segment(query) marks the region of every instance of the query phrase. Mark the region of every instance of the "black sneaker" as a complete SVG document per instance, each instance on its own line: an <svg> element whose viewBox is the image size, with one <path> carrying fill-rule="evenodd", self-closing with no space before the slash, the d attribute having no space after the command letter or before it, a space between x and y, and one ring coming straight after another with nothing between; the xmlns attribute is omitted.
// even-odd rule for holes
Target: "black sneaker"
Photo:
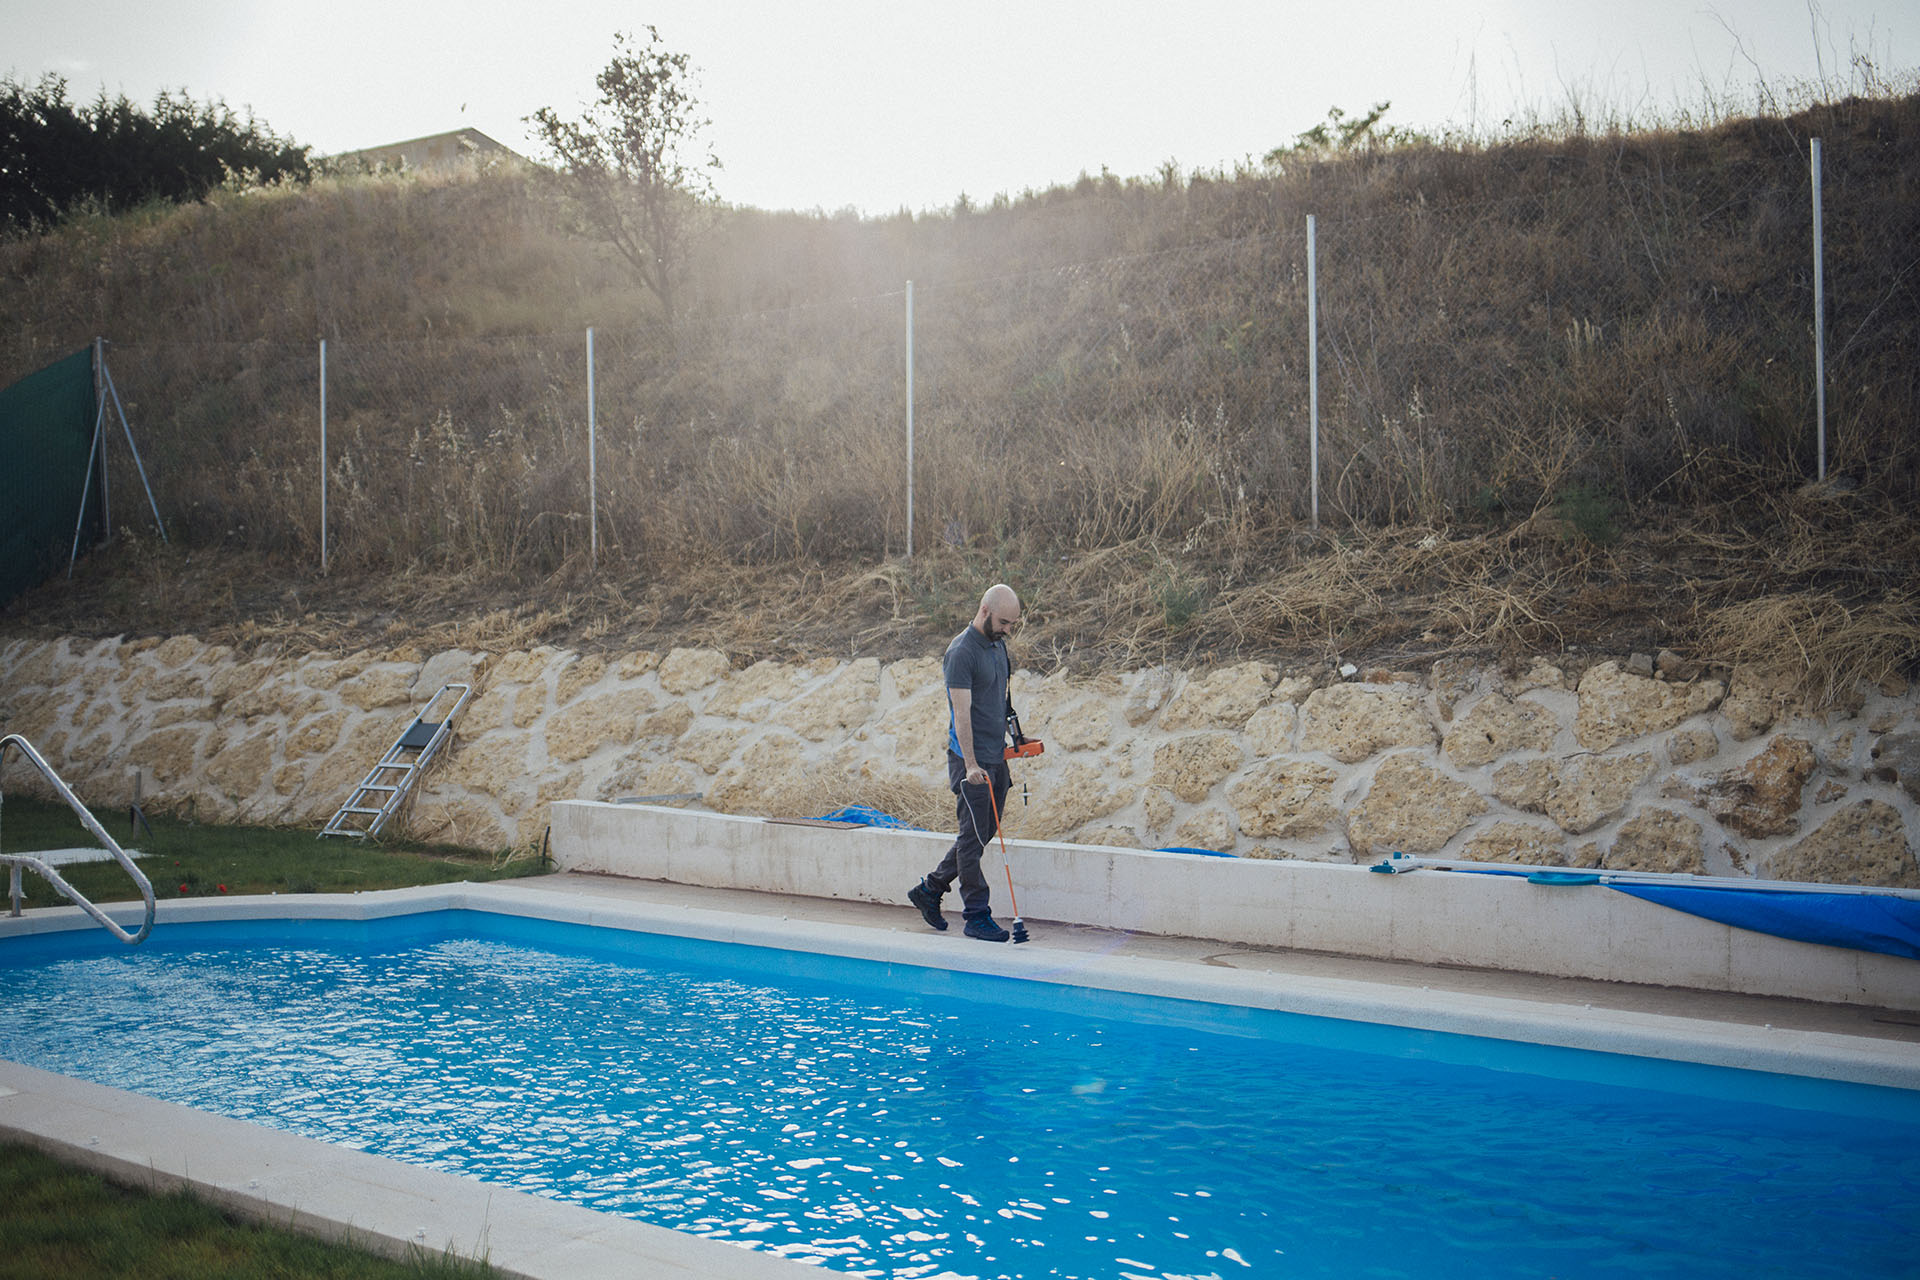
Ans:
<svg viewBox="0 0 1920 1280"><path fill-rule="evenodd" d="M994 921L990 914L968 917L964 929L965 935L971 938L993 942L1006 942L1011 935Z"/></svg>
<svg viewBox="0 0 1920 1280"><path fill-rule="evenodd" d="M928 925L937 930L944 931L948 929L949 925L942 915L940 904L943 895L933 893L922 881L908 891L907 897L911 904L918 908Z"/></svg>

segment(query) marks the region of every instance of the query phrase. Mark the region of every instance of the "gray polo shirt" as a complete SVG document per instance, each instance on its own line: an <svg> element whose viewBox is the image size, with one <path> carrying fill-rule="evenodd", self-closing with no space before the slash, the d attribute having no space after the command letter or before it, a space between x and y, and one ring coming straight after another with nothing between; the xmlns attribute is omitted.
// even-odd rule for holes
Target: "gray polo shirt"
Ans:
<svg viewBox="0 0 1920 1280"><path fill-rule="evenodd" d="M1004 758L1010 659L1003 642L989 641L969 624L950 644L942 662L946 687L970 689L972 696L970 721L976 762L989 767ZM949 702L949 751L957 756L963 755Z"/></svg>

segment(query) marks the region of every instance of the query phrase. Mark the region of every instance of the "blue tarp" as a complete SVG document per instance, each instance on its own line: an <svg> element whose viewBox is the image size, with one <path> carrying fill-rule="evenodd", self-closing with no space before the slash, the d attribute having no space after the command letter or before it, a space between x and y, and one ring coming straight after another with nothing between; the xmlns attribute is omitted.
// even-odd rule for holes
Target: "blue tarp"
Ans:
<svg viewBox="0 0 1920 1280"><path fill-rule="evenodd" d="M824 815L816 820L856 823L861 825L904 830L923 830L901 820L869 806L846 806Z"/></svg>
<svg viewBox="0 0 1920 1280"><path fill-rule="evenodd" d="M1920 901L1891 895L1761 891L1724 888L1624 883L1614 882L1607 887L1661 905L1737 927L1808 942L1920 959Z"/></svg>
<svg viewBox="0 0 1920 1280"><path fill-rule="evenodd" d="M1816 890L1794 891L1751 890L1729 887L1611 881L1605 887L1666 907L1737 927L1800 941L1920 959L1920 900L1886 894L1842 894ZM1594 884L1603 872L1534 872L1516 869L1456 867L1450 870L1492 875L1525 876L1536 883L1568 885Z"/></svg>
<svg viewBox="0 0 1920 1280"><path fill-rule="evenodd" d="M1156 852L1172 852L1214 857L1231 858L1238 855L1204 848L1175 846L1157 848Z"/></svg>

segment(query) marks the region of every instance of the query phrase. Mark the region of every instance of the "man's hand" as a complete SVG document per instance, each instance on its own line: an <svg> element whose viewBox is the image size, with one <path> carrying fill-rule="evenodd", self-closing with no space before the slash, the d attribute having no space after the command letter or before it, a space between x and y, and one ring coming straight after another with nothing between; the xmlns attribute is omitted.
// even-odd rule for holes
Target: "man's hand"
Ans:
<svg viewBox="0 0 1920 1280"><path fill-rule="evenodd" d="M976 785L985 785L988 780L988 775L984 768L976 763L968 763L964 780L969 784Z"/></svg>

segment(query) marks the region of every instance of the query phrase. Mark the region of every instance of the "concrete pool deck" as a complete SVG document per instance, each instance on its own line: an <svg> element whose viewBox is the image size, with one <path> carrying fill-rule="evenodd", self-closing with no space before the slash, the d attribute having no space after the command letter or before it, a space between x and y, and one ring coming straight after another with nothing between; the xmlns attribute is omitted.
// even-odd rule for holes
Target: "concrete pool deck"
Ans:
<svg viewBox="0 0 1920 1280"><path fill-rule="evenodd" d="M353 895L188 900L162 904L160 923L302 913L353 918L458 906L943 967L1423 1027L1920 1089L1920 1015L1868 1007L1356 958L1028 920L1034 939L1024 947L996 946L928 929L911 908L575 874ZM624 1276L796 1276L796 1262L348 1149L11 1063L0 1061L0 1136L30 1143L125 1183L162 1189L185 1186L234 1213L399 1256L415 1249L486 1257L500 1274L553 1280ZM78 910L60 907L0 923L0 935L66 927Z"/></svg>

